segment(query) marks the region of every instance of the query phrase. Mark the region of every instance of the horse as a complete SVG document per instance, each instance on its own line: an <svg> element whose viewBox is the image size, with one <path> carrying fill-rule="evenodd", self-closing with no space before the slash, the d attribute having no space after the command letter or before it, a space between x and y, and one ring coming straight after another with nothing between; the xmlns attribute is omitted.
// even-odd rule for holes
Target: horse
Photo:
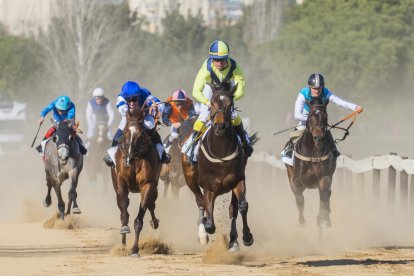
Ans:
<svg viewBox="0 0 414 276"><path fill-rule="evenodd" d="M186 154L182 154L182 165L185 178L187 185L194 194L199 211L199 219L198 217L199 231L198 236L201 244L206 244L208 241L208 234L214 234L216 229L213 214L215 201L217 197L226 193L231 192L232 196L229 208L229 215L231 222L230 240L228 245L229 251L235 251L239 250L238 235L236 225L236 221L239 210L242 217L243 225L243 242L245 246L251 246L254 240L247 221L248 204L246 197L245 169L248 157L244 152L237 135L232 125L231 115L233 104L233 99L237 86L224 85L218 88L212 86L213 94L211 101L210 119L212 124L201 143L197 158L198 162L196 165L191 165Z"/></svg>
<svg viewBox="0 0 414 276"><path fill-rule="evenodd" d="M294 156L294 162L293 166L286 164L287 172L291 189L295 197L296 204L299 214L299 225L303 226L306 222L303 214L304 208L304 198L303 193L305 189L314 189L318 188L320 199L320 207L317 219L317 225L321 228L326 228L331 227L330 212L330 202L332 178L336 168L336 157L332 153L328 140L328 117L326 109L327 103L322 102L321 98L316 98L308 103L310 110L306 123L306 128L303 134L295 145L293 154Z"/></svg>
<svg viewBox="0 0 414 276"><path fill-rule="evenodd" d="M69 179L71 183L71 186L68 194L69 200L67 208L66 215L69 215L71 211L71 206L73 214L80 214L81 212L77 203L77 188L79 176L83 167L83 156L80 152L78 142L75 140L76 132L81 132L72 121L64 120L53 126L57 129L51 139L46 143L44 153L44 163L46 175L46 179L48 191L45 199L43 203L45 207L49 207L52 202L50 193L53 186L58 200L58 207L61 220L64 220L65 203L62 198L61 191L61 186L64 180Z"/></svg>
<svg viewBox="0 0 414 276"><path fill-rule="evenodd" d="M161 171L160 178L164 183L164 198L167 194L168 187L171 187L171 191L174 199L178 199L180 189L186 185L182 169L181 160L181 148L186 139L192 131L193 125L197 117L193 117L183 121L178 129L178 138L173 141L170 147L171 162L168 164L163 164Z"/></svg>
<svg viewBox="0 0 414 276"><path fill-rule="evenodd" d="M106 150L110 145L110 140L106 137L107 129L107 122L101 121L96 124L93 137L89 141L88 153L86 161L86 170L89 182L93 184L97 184L99 175L102 175L102 179L108 179L109 175L105 165L102 161L103 156L101 157Z"/></svg>
<svg viewBox="0 0 414 276"><path fill-rule="evenodd" d="M121 222L122 226L120 230L122 237L122 245L126 247L126 234L130 233L128 208L129 204L129 192L134 193L141 193L141 200L138 214L134 221L135 239L132 249L132 256L139 257L139 250L138 245L140 233L143 227L143 221L147 208L150 212L151 216L150 224L153 229L157 229L159 225L159 221L155 216L155 203L158 196L157 188L161 167L158 153L152 141L150 136L144 128L144 109L140 108L127 111L127 123L123 131L124 136L115 154L116 165L115 168L111 168L111 173L113 185L116 195L117 204L121 213Z"/></svg>

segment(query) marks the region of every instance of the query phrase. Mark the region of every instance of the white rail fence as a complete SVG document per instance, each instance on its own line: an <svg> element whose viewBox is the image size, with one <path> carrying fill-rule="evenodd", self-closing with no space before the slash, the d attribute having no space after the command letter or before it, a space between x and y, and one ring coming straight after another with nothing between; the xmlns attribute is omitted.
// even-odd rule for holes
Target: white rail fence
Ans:
<svg viewBox="0 0 414 276"><path fill-rule="evenodd" d="M390 154L379 156L373 156L360 160L353 160L350 156L340 155L337 160L337 170L335 171L333 184L332 188L340 192L344 192L348 195L358 196L361 199L366 201L369 199L376 207L380 204L387 203L387 207L393 206L400 211L414 213L414 160L399 156L395 153L388 153ZM248 165L254 168L254 180L263 183L282 183L282 185L288 185L288 181L285 164L275 156L264 152L258 152L252 156Z"/></svg>

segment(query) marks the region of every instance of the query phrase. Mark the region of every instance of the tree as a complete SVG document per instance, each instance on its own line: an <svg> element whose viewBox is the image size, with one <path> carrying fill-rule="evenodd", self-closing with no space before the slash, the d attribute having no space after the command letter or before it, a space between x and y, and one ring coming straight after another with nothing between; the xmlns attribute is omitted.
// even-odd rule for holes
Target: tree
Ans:
<svg viewBox="0 0 414 276"><path fill-rule="evenodd" d="M39 35L39 41L44 49L47 57L45 61L46 67L56 83L56 87L61 92L65 92L80 100L84 100L90 97L90 91L97 86L101 86L120 64L125 63L127 57L123 54L130 42L130 32L132 24L137 18L130 14L127 3L120 5L102 4L97 0L62 0L57 2L57 17L53 18L47 33Z"/></svg>

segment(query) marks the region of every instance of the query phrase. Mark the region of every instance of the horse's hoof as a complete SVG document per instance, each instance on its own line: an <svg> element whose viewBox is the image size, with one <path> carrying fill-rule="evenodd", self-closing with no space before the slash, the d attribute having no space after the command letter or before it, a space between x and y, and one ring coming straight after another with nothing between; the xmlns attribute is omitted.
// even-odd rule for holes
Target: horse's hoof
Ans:
<svg viewBox="0 0 414 276"><path fill-rule="evenodd" d="M199 224L198 239L201 245L205 245L208 244L209 240L209 238L204 226L202 223Z"/></svg>
<svg viewBox="0 0 414 276"><path fill-rule="evenodd" d="M51 200L49 201L48 201L45 199L43 203L44 207L46 207L47 208L48 206L49 208L52 202Z"/></svg>
<svg viewBox="0 0 414 276"><path fill-rule="evenodd" d="M229 244L229 248L228 251L231 252L236 252L240 251L240 247L238 242L236 241L237 242L233 242Z"/></svg>
<svg viewBox="0 0 414 276"><path fill-rule="evenodd" d="M150 220L150 224L153 229L157 229L159 226L159 219L154 219L156 220Z"/></svg>
<svg viewBox="0 0 414 276"><path fill-rule="evenodd" d="M250 246L254 243L254 239L252 234L250 233L248 234L243 236L243 244L246 246Z"/></svg>
<svg viewBox="0 0 414 276"><path fill-rule="evenodd" d="M81 210L77 207L73 207L75 208L72 208L72 213L75 214L81 214Z"/></svg>
<svg viewBox="0 0 414 276"><path fill-rule="evenodd" d="M331 221L329 220L320 220L322 221L318 221L318 226L321 228L330 228L331 226Z"/></svg>
<svg viewBox="0 0 414 276"><path fill-rule="evenodd" d="M124 226L122 226L120 230L120 234L128 234L130 233L130 229L128 225Z"/></svg>
<svg viewBox="0 0 414 276"><path fill-rule="evenodd" d="M135 258L140 258L140 255L138 253L134 253L130 255L130 257Z"/></svg>

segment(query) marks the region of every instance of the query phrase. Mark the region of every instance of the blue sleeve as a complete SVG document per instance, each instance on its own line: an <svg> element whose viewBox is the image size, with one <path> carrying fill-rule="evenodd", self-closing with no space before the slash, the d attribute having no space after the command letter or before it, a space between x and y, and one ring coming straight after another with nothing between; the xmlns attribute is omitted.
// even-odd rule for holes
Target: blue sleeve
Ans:
<svg viewBox="0 0 414 276"><path fill-rule="evenodd" d="M195 109L193 103L189 108L188 112L189 118L191 118L195 116L196 114Z"/></svg>
<svg viewBox="0 0 414 276"><path fill-rule="evenodd" d="M55 100L53 101L41 111L40 115L43 117L45 117L52 109L53 111L53 109L55 105Z"/></svg>
<svg viewBox="0 0 414 276"><path fill-rule="evenodd" d="M165 108L162 115L162 120L165 125L170 126L171 124L171 122L169 118L171 116L172 110L171 104L167 102L166 104L165 102Z"/></svg>
<svg viewBox="0 0 414 276"><path fill-rule="evenodd" d="M72 102L71 105L68 111L68 113L67 118L70 119L74 119L75 117L76 109L74 104Z"/></svg>

